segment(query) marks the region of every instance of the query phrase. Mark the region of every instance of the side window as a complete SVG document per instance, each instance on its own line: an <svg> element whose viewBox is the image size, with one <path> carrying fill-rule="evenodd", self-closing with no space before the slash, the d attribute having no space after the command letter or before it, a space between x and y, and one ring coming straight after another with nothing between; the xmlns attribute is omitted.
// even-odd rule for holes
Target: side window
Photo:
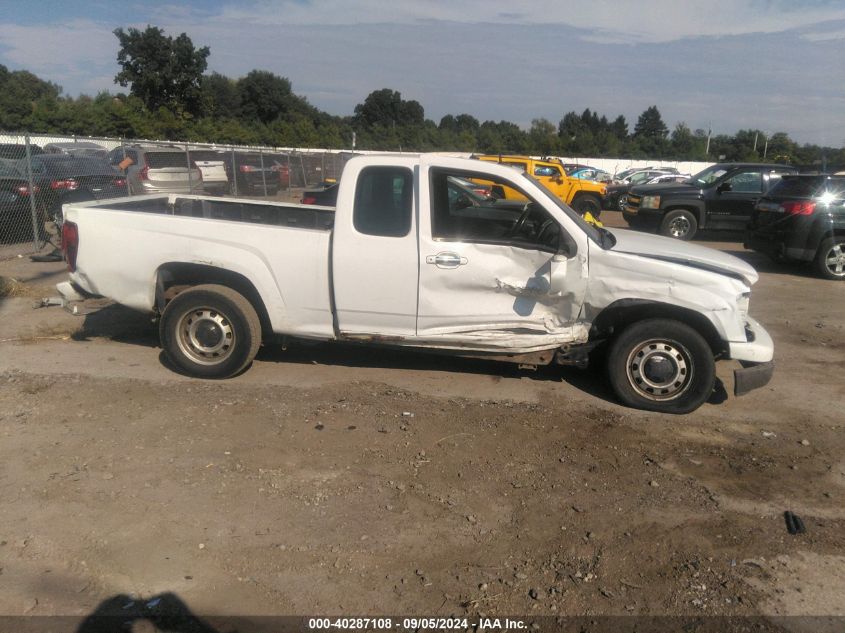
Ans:
<svg viewBox="0 0 845 633"><path fill-rule="evenodd" d="M548 177L557 178L561 178L561 173L560 169L554 166L542 165L537 165L534 169L534 176Z"/></svg>
<svg viewBox="0 0 845 633"><path fill-rule="evenodd" d="M731 184L731 191L738 193L762 193L762 174L757 171L748 171L746 172L740 172L730 177L726 182Z"/></svg>
<svg viewBox="0 0 845 633"><path fill-rule="evenodd" d="M413 174L409 169L393 167L368 167L363 169L358 177L353 214L353 225L358 232L369 235L389 237L401 237L408 234L411 226L413 191Z"/></svg>
<svg viewBox="0 0 845 633"><path fill-rule="evenodd" d="M792 173L792 171L787 171L771 170L766 176L765 190L767 191L770 189L780 181L784 174Z"/></svg>
<svg viewBox="0 0 845 633"><path fill-rule="evenodd" d="M559 223L551 217L545 209L531 200L506 200L481 197L469 190L463 183L471 179L493 182L493 185L518 189L512 182L502 179L496 179L487 174L451 171L444 169L432 169L431 174L431 214L432 238L442 240L505 245L556 252L560 240L561 230Z"/></svg>

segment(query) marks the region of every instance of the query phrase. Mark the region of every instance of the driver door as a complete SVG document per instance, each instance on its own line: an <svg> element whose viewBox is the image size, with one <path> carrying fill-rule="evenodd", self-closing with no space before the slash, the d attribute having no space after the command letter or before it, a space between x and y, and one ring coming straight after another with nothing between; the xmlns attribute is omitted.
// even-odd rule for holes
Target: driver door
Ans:
<svg viewBox="0 0 845 633"><path fill-rule="evenodd" d="M498 200L483 206L466 209L449 202L449 174L466 178L490 178L482 174L459 172L436 166L427 168L424 161L421 176L429 185L420 187L419 226L419 285L417 335L419 339L446 347L494 351L526 352L553 347L573 339L586 285L586 252L568 257L557 252L562 230L558 222L548 211L526 196L526 201Z"/></svg>

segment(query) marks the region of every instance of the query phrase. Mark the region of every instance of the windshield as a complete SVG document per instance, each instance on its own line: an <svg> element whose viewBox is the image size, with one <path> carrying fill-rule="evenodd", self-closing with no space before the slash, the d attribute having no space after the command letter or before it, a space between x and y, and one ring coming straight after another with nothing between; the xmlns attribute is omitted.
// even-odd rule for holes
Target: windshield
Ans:
<svg viewBox="0 0 845 633"><path fill-rule="evenodd" d="M713 165L696 174L686 181L688 183L700 187L707 187L728 172L723 166Z"/></svg>
<svg viewBox="0 0 845 633"><path fill-rule="evenodd" d="M587 234L594 242L603 248L609 248L613 244L609 244L603 239L602 234L596 227L586 222L581 215L576 212L561 200L555 194L539 181L528 174L524 174L524 176L546 194L549 199L551 200Z"/></svg>

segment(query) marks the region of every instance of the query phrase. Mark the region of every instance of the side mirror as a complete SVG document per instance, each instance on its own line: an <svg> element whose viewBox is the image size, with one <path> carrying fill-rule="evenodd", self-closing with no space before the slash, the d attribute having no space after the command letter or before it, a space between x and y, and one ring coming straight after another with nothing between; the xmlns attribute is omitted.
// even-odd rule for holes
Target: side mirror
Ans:
<svg viewBox="0 0 845 633"><path fill-rule="evenodd" d="M719 185L718 184L717 191L719 193L728 192L732 191L732 186L730 182L724 182Z"/></svg>

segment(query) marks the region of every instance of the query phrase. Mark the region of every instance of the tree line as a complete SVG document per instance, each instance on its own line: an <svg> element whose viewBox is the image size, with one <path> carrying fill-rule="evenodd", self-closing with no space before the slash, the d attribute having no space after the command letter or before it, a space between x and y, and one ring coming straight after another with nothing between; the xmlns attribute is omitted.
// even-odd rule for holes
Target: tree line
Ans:
<svg viewBox="0 0 845 633"><path fill-rule="evenodd" d="M345 149L389 150L540 154L566 156L708 161L729 160L786 162L816 169L845 168L845 149L795 143L784 131L768 135L761 130L745 129L730 135L711 135L704 129L691 130L683 121L669 131L656 105L648 108L639 116L632 129L622 114L612 119L589 109L567 112L557 124L545 118L534 119L527 130L509 121L480 121L469 113L443 116L438 123L426 118L422 103L403 99L398 91L387 88L373 91L347 116L334 116L322 111L294 92L288 79L258 68L237 79L207 71L208 47L197 48L184 32L175 38L150 25L145 30L117 28L114 32L120 44L117 60L120 70L114 80L129 93L63 96L61 87L24 70L11 71L0 64L0 130L70 135L160 139L216 143Z"/></svg>

